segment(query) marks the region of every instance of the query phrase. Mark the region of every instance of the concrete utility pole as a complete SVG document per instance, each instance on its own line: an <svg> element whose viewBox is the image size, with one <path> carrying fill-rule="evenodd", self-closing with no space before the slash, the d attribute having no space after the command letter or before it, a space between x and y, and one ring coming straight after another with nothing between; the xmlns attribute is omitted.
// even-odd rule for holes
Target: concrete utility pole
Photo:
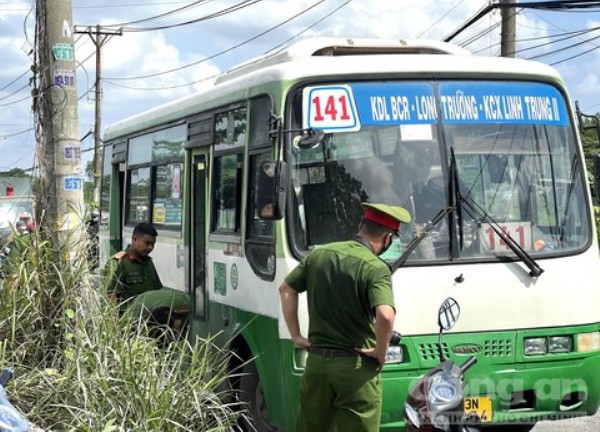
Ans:
<svg viewBox="0 0 600 432"><path fill-rule="evenodd" d="M501 8L502 19L501 26L501 57L515 57L516 47L516 15L515 6L516 0L501 0L501 2L507 6Z"/></svg>
<svg viewBox="0 0 600 432"><path fill-rule="evenodd" d="M76 243L80 238L81 230L76 228L80 227L84 213L83 184L80 165L81 153L79 138L78 100L77 94L72 23L72 7L71 0L36 0L36 32L38 40L35 71L39 73L40 83L34 104L34 110L38 121L36 134L40 167L44 183L37 205L45 210L44 221L36 221L43 224L43 228L49 232L58 246L66 244L67 238Z"/></svg>
<svg viewBox="0 0 600 432"><path fill-rule="evenodd" d="M95 101L94 148L94 155L93 159L94 177L93 202L99 205L100 201L100 181L102 166L101 124L102 91L101 76L102 59L101 52L101 48L107 40L109 36L122 35L122 31L114 32L102 31L100 25L96 25L94 31L91 26L83 30L74 29L76 34L81 34L85 33L89 34L96 47L96 70L95 93Z"/></svg>

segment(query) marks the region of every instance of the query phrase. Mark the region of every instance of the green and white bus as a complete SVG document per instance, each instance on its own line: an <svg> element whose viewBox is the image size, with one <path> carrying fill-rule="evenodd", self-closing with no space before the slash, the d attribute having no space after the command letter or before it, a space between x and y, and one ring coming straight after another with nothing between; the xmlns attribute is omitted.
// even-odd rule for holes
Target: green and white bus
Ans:
<svg viewBox="0 0 600 432"><path fill-rule="evenodd" d="M459 363L474 354L479 362L468 373L468 409L479 414L484 423L522 422L595 413L600 403L600 260L582 150L565 84L553 68L524 60L474 56L458 47L433 41L310 38L233 68L216 79L210 88L111 125L106 129L102 185L101 259L105 260L128 243L135 223L152 221L160 232L153 257L164 286L190 293L194 306L190 335L216 334L243 359L256 359L243 369L246 374L234 384L251 404L256 426L259 431L294 431L298 390L306 355L292 345L280 309L278 287L283 279L311 249L328 242L352 238L361 218L360 201L403 205L413 215L413 223L401 227L401 236L383 258L393 264L420 233L427 233L392 277L397 311L395 327L403 336L400 349L392 348L382 375L384 390L382 431L403 430L403 404L410 386L438 361L436 310L443 299L451 295L462 305L461 321L443 338L442 352ZM306 306L301 296L301 325L307 329ZM428 224L442 210L436 224Z"/></svg>

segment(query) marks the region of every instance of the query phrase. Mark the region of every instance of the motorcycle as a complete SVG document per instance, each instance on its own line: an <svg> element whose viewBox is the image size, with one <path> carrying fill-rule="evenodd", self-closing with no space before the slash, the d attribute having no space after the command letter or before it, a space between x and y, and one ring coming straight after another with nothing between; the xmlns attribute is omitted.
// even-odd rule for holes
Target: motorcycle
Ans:
<svg viewBox="0 0 600 432"><path fill-rule="evenodd" d="M0 432L25 432L30 430L30 425L23 415L16 409L8 399L5 387L6 385L12 377L14 372L12 368L4 368L0 373Z"/></svg>
<svg viewBox="0 0 600 432"><path fill-rule="evenodd" d="M404 418L407 432L481 432L481 423L475 414L464 415L464 389L466 385L465 372L476 363L477 359L473 355L460 366L449 359L444 358L441 340L443 331L451 329L456 323L460 314L460 307L457 301L450 297L443 302L439 310L438 323L439 327L438 346L440 358L440 363L419 380L410 392L405 403L404 412Z"/></svg>

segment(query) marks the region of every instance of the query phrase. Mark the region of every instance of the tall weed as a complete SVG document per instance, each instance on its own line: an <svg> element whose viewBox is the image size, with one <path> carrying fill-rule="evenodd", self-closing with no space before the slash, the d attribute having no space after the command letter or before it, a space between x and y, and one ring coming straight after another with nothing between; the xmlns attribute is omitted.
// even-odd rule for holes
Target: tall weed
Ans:
<svg viewBox="0 0 600 432"><path fill-rule="evenodd" d="M85 248L81 247L74 260L68 258L66 246L58 249L41 233L34 233L34 241L21 255L4 280L0 294L0 365L13 365L16 370L15 378L8 386L9 397L35 425L45 430L68 431L233 431L241 411L236 403L223 402L234 399L227 392L229 353L217 348L212 340L181 340L168 344L149 336L149 330L145 323L127 315L120 316L118 308L107 301L97 276L89 272L85 258Z"/></svg>

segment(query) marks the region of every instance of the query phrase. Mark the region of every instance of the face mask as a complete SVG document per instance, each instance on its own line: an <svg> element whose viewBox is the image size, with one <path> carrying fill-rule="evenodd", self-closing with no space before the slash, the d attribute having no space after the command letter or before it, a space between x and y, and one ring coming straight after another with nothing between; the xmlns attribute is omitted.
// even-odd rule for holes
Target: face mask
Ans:
<svg viewBox="0 0 600 432"><path fill-rule="evenodd" d="M382 255L383 254L391 247L392 243L392 235L388 234L387 236L386 234L386 239L390 241L385 244L384 242L384 245L382 249L379 253L378 255Z"/></svg>

